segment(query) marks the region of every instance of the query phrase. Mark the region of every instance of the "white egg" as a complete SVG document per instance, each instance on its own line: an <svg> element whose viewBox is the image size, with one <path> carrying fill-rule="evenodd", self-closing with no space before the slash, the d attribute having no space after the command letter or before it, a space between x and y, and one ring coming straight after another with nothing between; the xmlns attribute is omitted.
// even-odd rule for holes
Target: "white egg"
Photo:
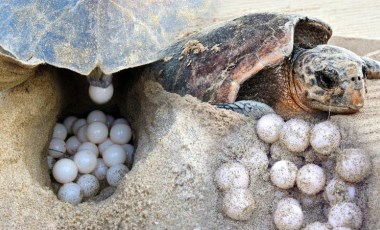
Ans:
<svg viewBox="0 0 380 230"><path fill-rule="evenodd" d="M104 104L108 102L112 97L113 95L114 89L112 84L109 85L109 86L105 88L93 86L91 85L89 88L89 95L93 102L97 103L98 104Z"/></svg>
<svg viewBox="0 0 380 230"><path fill-rule="evenodd" d="M363 217L362 213L360 209L356 204L348 202L343 202L335 204L331 207L328 216L328 222L331 226L336 227L345 227L353 229L360 229L360 228L362 224Z"/></svg>
<svg viewBox="0 0 380 230"><path fill-rule="evenodd" d="M67 136L67 131L66 127L62 124L60 123L56 123L56 124L53 130L53 138L57 138L63 140L65 140Z"/></svg>
<svg viewBox="0 0 380 230"><path fill-rule="evenodd" d="M88 150L92 152L97 158L99 154L99 152L98 147L94 144L90 142L86 142L82 143L79 147L77 151Z"/></svg>
<svg viewBox="0 0 380 230"><path fill-rule="evenodd" d="M76 136L72 136L68 138L66 142L67 153L71 154L72 155L76 153L77 151L77 150L81 144L81 143L77 137Z"/></svg>
<svg viewBox="0 0 380 230"><path fill-rule="evenodd" d="M293 187L295 183L298 169L296 165L293 163L289 161L285 160L280 160L282 161L277 161L271 168L270 173L270 177L273 184L278 187L284 189L288 189Z"/></svg>
<svg viewBox="0 0 380 230"><path fill-rule="evenodd" d="M127 120L123 118L119 118L117 119L113 122L112 126L119 124L125 124L129 125Z"/></svg>
<svg viewBox="0 0 380 230"><path fill-rule="evenodd" d="M62 156L63 156L66 151L66 143L62 139L54 138L50 141L49 148L49 150L48 151L50 156L55 157L53 158L58 158Z"/></svg>
<svg viewBox="0 0 380 230"><path fill-rule="evenodd" d="M275 114L267 114L262 117L258 120L256 128L257 132L258 135L260 139L267 143L273 143L277 141L280 137L280 132L284 123L284 121L279 115Z"/></svg>
<svg viewBox="0 0 380 230"><path fill-rule="evenodd" d="M132 131L129 125L123 124L115 124L117 125L113 125L110 131L110 138L113 143L118 144L122 145L125 144L129 142L132 136Z"/></svg>
<svg viewBox="0 0 380 230"><path fill-rule="evenodd" d="M47 156L47 161L48 169L51 170L52 170L53 167L56 161L56 159L51 156Z"/></svg>
<svg viewBox="0 0 380 230"><path fill-rule="evenodd" d="M106 176L108 184L112 186L117 186L125 175L129 172L129 169L123 164L118 164L109 168L109 169Z"/></svg>
<svg viewBox="0 0 380 230"><path fill-rule="evenodd" d="M74 157L74 161L78 168L79 172L84 174L89 173L91 173L96 167L97 162L97 158L91 151L87 150L82 150L84 151L77 152Z"/></svg>
<svg viewBox="0 0 380 230"><path fill-rule="evenodd" d="M281 200L280 200L277 205L273 216L274 218L274 222L276 226L279 230L296 230L300 229L303 223L303 220L304 216L300 205L298 201L292 198L285 198Z"/></svg>
<svg viewBox="0 0 380 230"><path fill-rule="evenodd" d="M132 167L132 166L134 159L134 146L130 144L125 144L120 146L123 148L127 155L126 163L128 167Z"/></svg>
<svg viewBox="0 0 380 230"><path fill-rule="evenodd" d="M215 181L219 189L223 191L226 191L233 188L248 188L249 182L250 182L249 173L248 171L242 164L234 162L228 162L230 163L225 163L218 168L215 173Z"/></svg>
<svg viewBox="0 0 380 230"><path fill-rule="evenodd" d="M80 127L78 131L76 137L77 135L78 140L82 143L90 141L89 140L87 136L88 125L83 125L85 126Z"/></svg>
<svg viewBox="0 0 380 230"><path fill-rule="evenodd" d="M297 187L304 193L311 195L317 194L319 192L324 188L326 181L326 176L323 170L320 166L313 164L306 164L298 170L296 182L297 183Z"/></svg>
<svg viewBox="0 0 380 230"><path fill-rule="evenodd" d="M115 118L114 117L110 115L106 115L106 121L107 119L106 124L108 127L109 128L111 128L113 123L115 120Z"/></svg>
<svg viewBox="0 0 380 230"><path fill-rule="evenodd" d="M106 149L110 146L114 144L111 140L112 139L107 138L105 141L98 145L98 147L100 154L103 154Z"/></svg>
<svg viewBox="0 0 380 230"><path fill-rule="evenodd" d="M93 122L87 126L87 137L91 142L95 144L99 144L103 142L107 139L108 135L108 128L104 123L98 122Z"/></svg>
<svg viewBox="0 0 380 230"><path fill-rule="evenodd" d="M306 121L299 119L292 119L288 121L287 121L283 126L280 133L280 141L282 145L286 147L289 151L297 153L302 152L309 146L310 130L311 130L310 126Z"/></svg>
<svg viewBox="0 0 380 230"><path fill-rule="evenodd" d="M99 158L97 160L97 164L95 169L92 173L94 176L98 178L98 180L102 180L106 179L106 176L108 169L107 165L105 164L103 159Z"/></svg>
<svg viewBox="0 0 380 230"><path fill-rule="evenodd" d="M317 222L313 222L313 223L307 225L303 230L329 230L328 224L326 223Z"/></svg>
<svg viewBox="0 0 380 230"><path fill-rule="evenodd" d="M62 201L73 204L74 205L78 204L82 201L83 197L83 192L81 188L78 184L74 183L68 183L66 184L65 184L59 189L58 194L58 198Z"/></svg>
<svg viewBox="0 0 380 230"><path fill-rule="evenodd" d="M355 186L354 186L343 181L337 178L334 178L328 182L325 188L324 194L324 198L328 201L330 205L335 204L341 202L349 202L354 200L356 191Z"/></svg>
<svg viewBox="0 0 380 230"><path fill-rule="evenodd" d="M108 167L110 167L117 164L122 164L126 161L127 155L124 150L120 145L114 144L110 146L103 152L102 156L105 163Z"/></svg>
<svg viewBox="0 0 380 230"><path fill-rule="evenodd" d="M261 175L265 172L266 172L268 168L269 162L266 152L259 148L254 147L245 152L245 153L239 161L242 164L247 168L250 174L251 180L259 175Z"/></svg>
<svg viewBox="0 0 380 230"><path fill-rule="evenodd" d="M253 196L248 189L243 189L233 188L226 192L225 196L223 198L223 213L230 218L236 220L248 220L252 215L253 211L255 208L255 204Z"/></svg>
<svg viewBox="0 0 380 230"><path fill-rule="evenodd" d="M329 121L325 121L315 125L311 131L310 143L314 150L319 153L324 155L328 155L337 150L340 144L341 138L340 132L338 126Z"/></svg>
<svg viewBox="0 0 380 230"><path fill-rule="evenodd" d="M68 159L60 159L54 164L52 174L56 181L60 183L66 183L74 181L78 174L78 169L76 165L72 160Z"/></svg>
<svg viewBox="0 0 380 230"><path fill-rule="evenodd" d="M77 133L81 127L87 124L86 120L82 118L77 120L76 120L73 125L72 128L72 133L76 135L77 135Z"/></svg>
<svg viewBox="0 0 380 230"><path fill-rule="evenodd" d="M90 112L87 117L87 123L89 124L93 122L98 122L105 123L107 122L107 118L104 112L103 112L99 110L95 110L91 112Z"/></svg>
<svg viewBox="0 0 380 230"><path fill-rule="evenodd" d="M346 149L340 154L339 154L337 158L336 171L344 180L352 183L356 183L361 181L365 179L370 173L371 169L371 162L370 158L366 152L362 149Z"/></svg>
<svg viewBox="0 0 380 230"><path fill-rule="evenodd" d="M77 122L75 121L79 119L78 118L74 116L68 116L70 117L66 117L63 122L63 124L66 128L68 134L73 134L72 128L74 123Z"/></svg>
<svg viewBox="0 0 380 230"><path fill-rule="evenodd" d="M80 186L83 192L83 196L86 197L92 197L96 195L99 192L100 186L98 179L93 175L89 174L84 174L86 175L81 175L78 179L76 183Z"/></svg>

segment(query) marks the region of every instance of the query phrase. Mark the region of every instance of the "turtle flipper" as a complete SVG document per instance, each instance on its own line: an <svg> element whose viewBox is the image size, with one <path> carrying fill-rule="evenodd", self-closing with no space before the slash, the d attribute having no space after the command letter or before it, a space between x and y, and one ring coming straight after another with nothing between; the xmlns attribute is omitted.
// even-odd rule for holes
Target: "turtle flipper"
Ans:
<svg viewBox="0 0 380 230"><path fill-rule="evenodd" d="M366 64L366 74L368 79L380 79L380 62L367 57L362 57Z"/></svg>
<svg viewBox="0 0 380 230"><path fill-rule="evenodd" d="M258 119L263 116L270 113L275 113L275 111L269 106L263 103L257 101L249 100L244 100L240 101L237 101L233 103L223 103L213 104L218 108L229 110L240 113L246 116L252 117L256 119Z"/></svg>

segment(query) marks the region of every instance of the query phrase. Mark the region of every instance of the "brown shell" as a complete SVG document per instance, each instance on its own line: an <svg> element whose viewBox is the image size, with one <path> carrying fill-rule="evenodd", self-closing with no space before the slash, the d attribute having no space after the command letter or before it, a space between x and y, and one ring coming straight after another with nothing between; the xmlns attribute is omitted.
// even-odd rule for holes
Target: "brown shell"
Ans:
<svg viewBox="0 0 380 230"><path fill-rule="evenodd" d="M263 13L244 16L194 35L175 44L166 52L167 57L166 61L156 64L154 69L160 73L158 79L166 90L183 95L190 94L204 101L223 103L231 103L235 101L241 84L265 68L276 66L284 62L285 58L290 58L294 47L311 48L317 45L326 43L331 36L332 32L329 26L323 22L315 19L297 15L287 15Z"/></svg>

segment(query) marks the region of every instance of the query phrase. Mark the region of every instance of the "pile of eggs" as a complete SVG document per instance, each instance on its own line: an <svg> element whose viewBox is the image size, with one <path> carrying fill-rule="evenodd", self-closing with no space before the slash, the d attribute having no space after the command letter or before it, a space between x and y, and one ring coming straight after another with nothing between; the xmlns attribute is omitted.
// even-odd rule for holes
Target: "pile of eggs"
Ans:
<svg viewBox="0 0 380 230"><path fill-rule="evenodd" d="M98 110L94 110L88 114L87 119L70 116L64 119L63 123L57 123L54 128L52 138L49 145L47 160L49 169L55 182L59 182L58 198L63 201L73 204L78 204L84 199L88 199L97 195L102 187L105 189L110 186L116 187L132 165L133 158L134 146L129 143L132 137L132 131L127 121L123 118L117 119Z"/></svg>
<svg viewBox="0 0 380 230"><path fill-rule="evenodd" d="M313 125L301 119L291 119L286 122L279 116L275 114L269 114L260 118L257 123L256 129L258 137L264 142L271 145L269 156L257 149L257 155L254 160L236 162L228 162L224 164L216 171L215 180L218 188L224 193L223 200L223 212L227 217L237 220L248 220L254 209L254 199L248 188L250 180L249 168L261 168L270 165L269 174L271 183L281 192L291 190L291 192L285 192L283 198L278 201L273 212L274 223L278 229L315 229L343 228L360 229L363 217L361 209L354 202L356 194L355 183L361 182L370 174L371 162L367 153L361 149L341 149L341 135L338 127L330 121L326 121ZM306 205L318 199L318 195L329 206L326 223L315 222L305 226L302 205ZM336 171L327 175L325 166L330 164ZM301 200L302 206L299 200L288 195L298 193Z"/></svg>

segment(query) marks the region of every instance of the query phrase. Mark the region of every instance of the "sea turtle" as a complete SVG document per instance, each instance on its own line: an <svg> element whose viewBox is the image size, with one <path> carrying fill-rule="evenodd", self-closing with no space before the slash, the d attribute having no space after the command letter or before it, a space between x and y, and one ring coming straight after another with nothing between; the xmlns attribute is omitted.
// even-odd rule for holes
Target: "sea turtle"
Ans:
<svg viewBox="0 0 380 230"><path fill-rule="evenodd" d="M30 74L29 70L40 64L48 64L56 67L65 68L89 77L90 84L97 86L105 87L110 84L112 74L120 70L142 65L159 60L164 55L161 51L166 49L173 41L182 35L194 30L195 26L213 13L211 0L151 0L147 1L103 0L82 1L78 0L62 0L58 1L44 0L1 0L0 8L0 91L10 88L26 80Z"/></svg>
<svg viewBox="0 0 380 230"><path fill-rule="evenodd" d="M264 113L272 112L270 108L258 102L262 102L270 106L278 113L286 117L291 117L301 115L317 115L322 111L334 113L355 113L364 105L365 87L366 78L380 78L380 63L365 57L360 57L346 49L326 44L332 34L330 27L320 20L304 16L263 13L258 13L244 16L193 35L171 46L166 52L167 58L151 66L149 70L154 72L157 79L166 90L177 93L181 95L190 94L204 101L214 104L218 107L232 110L254 116L260 116Z"/></svg>

